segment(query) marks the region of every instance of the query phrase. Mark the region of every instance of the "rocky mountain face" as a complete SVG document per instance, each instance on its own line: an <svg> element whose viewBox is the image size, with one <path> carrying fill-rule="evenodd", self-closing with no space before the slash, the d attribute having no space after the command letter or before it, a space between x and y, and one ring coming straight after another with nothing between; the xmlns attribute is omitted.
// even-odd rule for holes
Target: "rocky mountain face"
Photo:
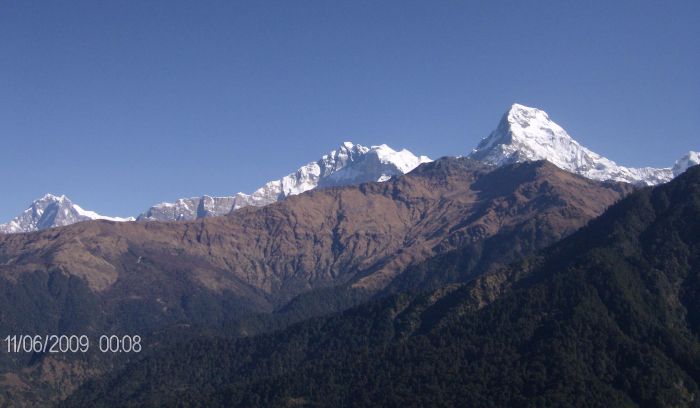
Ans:
<svg viewBox="0 0 700 408"><path fill-rule="evenodd" d="M82 388L67 400L65 406L111 406L115 404L219 406L471 406L543 406L696 407L700 393L700 215L700 167L696 166L668 184L635 192L576 233L533 256L462 285L449 285L422 296L400 295L375 301L330 317L309 320L279 332L243 339L201 338L183 345L159 348L144 359Z"/></svg>
<svg viewBox="0 0 700 408"><path fill-rule="evenodd" d="M43 197L33 202L24 212L7 223L0 225L0 233L16 233L29 232L69 225L78 222L92 220L129 221L133 221L133 218L129 218L109 217L100 215L92 211L85 210L64 195L58 196L48 194Z"/></svg>
<svg viewBox="0 0 700 408"><path fill-rule="evenodd" d="M394 176L408 173L420 164L430 162L427 156L416 156L407 150L396 151L386 145L367 147L346 142L337 149L332 151L318 160L307 164L296 171L278 180L270 181L251 194L240 193L227 197L212 197L208 196L180 199L173 203L160 203L150 208L139 216L138 220L154 221L191 220L211 216L219 216L247 206L263 206L318 187L328 187L350 185L373 181L385 181Z"/></svg>
<svg viewBox="0 0 700 408"><path fill-rule="evenodd" d="M496 129L487 137L483 139L470 155L474 159L498 166L509 163L538 160L547 160L560 168L594 180L603 180L622 181L637 185L655 185L667 182L697 161L700 153L692 152L680 159L673 168L630 168L622 166L582 146L575 140L560 126L550 119L547 113L541 110L517 104L514 104L504 116Z"/></svg>

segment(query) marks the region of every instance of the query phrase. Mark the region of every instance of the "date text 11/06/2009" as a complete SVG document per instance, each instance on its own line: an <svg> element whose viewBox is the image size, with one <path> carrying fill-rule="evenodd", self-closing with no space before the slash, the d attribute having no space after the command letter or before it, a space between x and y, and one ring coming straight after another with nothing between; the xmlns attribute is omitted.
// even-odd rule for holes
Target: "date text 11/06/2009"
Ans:
<svg viewBox="0 0 700 408"><path fill-rule="evenodd" d="M91 346L91 342L89 336L85 335L9 335L3 339L7 346L0 349L9 353L85 353L89 351ZM141 336L137 335L101 335L98 340L99 346L99 350L104 353L138 353L142 351Z"/></svg>

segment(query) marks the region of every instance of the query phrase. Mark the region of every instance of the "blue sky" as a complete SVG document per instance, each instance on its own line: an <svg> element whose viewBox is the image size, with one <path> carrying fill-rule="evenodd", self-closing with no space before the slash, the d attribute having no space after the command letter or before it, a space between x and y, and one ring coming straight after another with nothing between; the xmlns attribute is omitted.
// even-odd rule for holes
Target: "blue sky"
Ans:
<svg viewBox="0 0 700 408"><path fill-rule="evenodd" d="M696 1L478 1L247 1L52 1L6 0L0 2L0 181L0 221L7 221L44 193L66 194L84 207L108 215L135 215L153 203L188 196L249 192L266 181L280 177L348 140L367 145L384 143L434 157L467 153L490 132L513 101L542 108L584 145L626 166L668 166L689 149L700 150L700 2Z"/></svg>

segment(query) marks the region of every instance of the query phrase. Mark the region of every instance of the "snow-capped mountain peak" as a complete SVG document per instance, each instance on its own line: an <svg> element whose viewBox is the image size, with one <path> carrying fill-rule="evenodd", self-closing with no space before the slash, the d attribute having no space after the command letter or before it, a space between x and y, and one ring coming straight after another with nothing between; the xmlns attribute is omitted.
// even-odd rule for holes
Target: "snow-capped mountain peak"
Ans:
<svg viewBox="0 0 700 408"><path fill-rule="evenodd" d="M577 142L560 126L549 118L548 114L541 110L514 103L500 121L498 127L473 150L470 157L495 165L502 165L516 162L540 160L547 160L563 169L591 179L621 181L642 185L654 185L668 181L674 176L671 168L630 168L622 166L588 149Z"/></svg>
<svg viewBox="0 0 700 408"><path fill-rule="evenodd" d="M377 146L371 146L370 151L376 154L381 162L386 163L390 163L392 164L403 173L408 173L420 164L432 161L426 156L416 156L411 152L405 149L398 151L393 150L393 149L385 144Z"/></svg>
<svg viewBox="0 0 700 408"><path fill-rule="evenodd" d="M246 206L263 206L315 188L351 185L366 182L383 182L395 176L407 173L419 165L431 161L427 156L417 156L405 149L395 150L385 144L367 147L347 141L316 161L310 162L282 178L268 182L250 194L242 193L221 197L204 196L178 199L174 202L164 202L153 206L139 216L137 220L158 220L162 221L187 220L222 215ZM700 164L700 153L691 151L676 162L672 168L630 168L622 166L584 147L549 117L545 111L515 103L503 116L496 129L473 150L469 157L497 166L524 161L547 160L565 170L596 180L623 181L639 185L656 185L670 180L691 166ZM0 233L28 232L86 220L103 219L115 221L128 221L134 218L106 217L84 209L73 203L64 195L47 194L35 202L20 215L6 224L0 224Z"/></svg>
<svg viewBox="0 0 700 408"><path fill-rule="evenodd" d="M672 170L674 177L676 177L681 174L685 172L688 168L700 164L700 152L690 151L690 152L678 160L673 167Z"/></svg>
<svg viewBox="0 0 700 408"><path fill-rule="evenodd" d="M134 218L107 217L84 209L78 205L73 203L69 198L64 195L59 195L47 194L35 201L25 210L21 214L5 224L0 224L0 233L19 233L36 231L54 227L69 225L77 222L89 220L101 219L120 222L125 221L133 221Z"/></svg>
<svg viewBox="0 0 700 408"><path fill-rule="evenodd" d="M484 138L471 155L474 158L496 165L500 165L529 160L540 160L545 159L560 167L570 171L591 165L606 159L582 146L576 141L560 126L551 120L545 111L518 104L513 104L503 117L498 126L488 137Z"/></svg>
<svg viewBox="0 0 700 408"><path fill-rule="evenodd" d="M416 156L406 149L396 151L385 144L368 147L347 141L316 161L308 163L282 178L268 182L251 194L239 193L229 197L197 197L178 200L174 203L160 203L150 208L139 216L138 220L189 220L209 216L224 215L234 210L247 206L263 206L315 188L348 185L374 181L385 181L396 175L405 174L421 164L431 160L425 156ZM207 211L200 211L204 202L210 203Z"/></svg>

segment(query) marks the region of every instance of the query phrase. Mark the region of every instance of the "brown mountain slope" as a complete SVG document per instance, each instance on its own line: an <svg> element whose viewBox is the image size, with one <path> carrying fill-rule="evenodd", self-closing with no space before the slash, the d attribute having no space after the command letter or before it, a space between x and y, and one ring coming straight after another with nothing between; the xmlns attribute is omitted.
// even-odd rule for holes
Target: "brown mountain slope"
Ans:
<svg viewBox="0 0 700 408"><path fill-rule="evenodd" d="M30 234L0 236L0 332L8 334L87 334L95 343L101 334L140 334L146 347L158 347L162 339L193 334L186 324L213 326L232 323L234 333L244 335L282 326L295 320L339 310L378 292L424 290L467 279L531 253L574 231L632 190L629 185L597 183L561 170L546 162L524 163L495 169L467 159L451 158L423 165L410 174L389 181L350 187L315 190L263 208L247 208L222 217L185 222L116 223L93 221ZM62 398L85 380L130 361L130 354L100 354L94 346L88 354L62 354L0 353L0 395L35 406ZM277 309L278 314L248 317L249 312L269 312Z"/></svg>
<svg viewBox="0 0 700 408"><path fill-rule="evenodd" d="M520 164L494 169L469 160L451 158L424 165L409 175L387 182L312 191L263 208L244 209L228 216L189 222L137 223L86 222L41 232L0 237L0 278L16 283L25 274L54 273L83 279L92 291L104 296L158 302L165 312L182 299L182 294L194 289L232 295L257 309L268 310L310 289L345 284L374 291L385 287L403 270L438 254L477 243L500 233L526 231L526 247L542 247L576 230L631 190L630 186L594 182L561 170L546 162Z"/></svg>
<svg viewBox="0 0 700 408"><path fill-rule="evenodd" d="M387 406L550 407L697 407L700 393L700 187L700 166L696 166L666 185L644 189L623 200L580 231L527 259L463 285L448 285L435 292L417 296L398 295L322 319L312 319L279 332L242 340L200 339L188 345L165 348L116 374L86 385L63 406L209 406L242 407L290 406L323 407Z"/></svg>

